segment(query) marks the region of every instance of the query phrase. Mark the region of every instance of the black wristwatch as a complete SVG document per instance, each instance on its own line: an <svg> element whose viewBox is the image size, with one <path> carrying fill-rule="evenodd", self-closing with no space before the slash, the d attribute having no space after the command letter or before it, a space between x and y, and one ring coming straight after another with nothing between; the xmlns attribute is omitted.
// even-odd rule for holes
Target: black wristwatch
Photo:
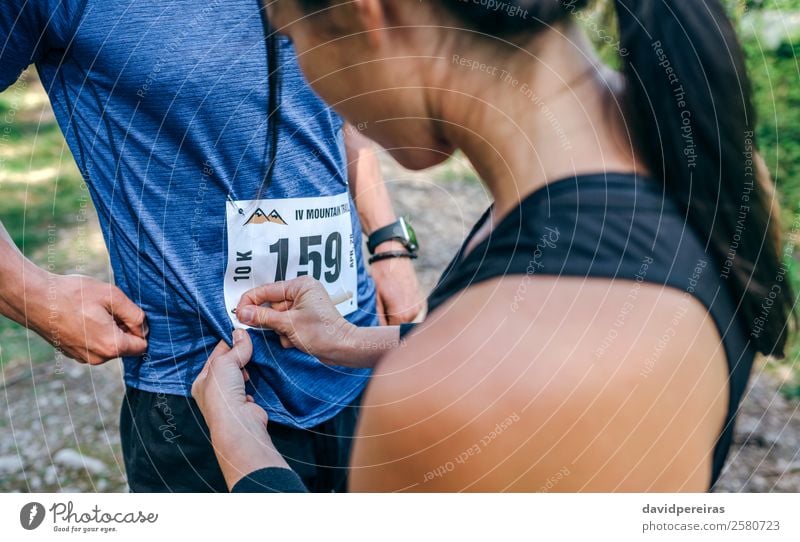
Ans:
<svg viewBox="0 0 800 542"><path fill-rule="evenodd" d="M392 240L396 240L403 244L410 254L415 256L419 248L415 232L411 225L402 217L395 222L379 229L374 232L369 236L367 244L370 254L374 254L377 246L384 242Z"/></svg>

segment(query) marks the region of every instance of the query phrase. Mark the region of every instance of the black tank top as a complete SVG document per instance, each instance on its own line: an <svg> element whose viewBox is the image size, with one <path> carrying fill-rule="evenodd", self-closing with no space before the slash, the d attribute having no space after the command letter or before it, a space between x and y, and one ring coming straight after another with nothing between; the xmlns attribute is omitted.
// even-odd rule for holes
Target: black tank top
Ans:
<svg viewBox="0 0 800 542"><path fill-rule="evenodd" d="M731 445L735 416L748 381L755 353L749 342L745 327L737 316L733 297L704 242L688 224L685 215L654 180L629 174L609 174L579 176L551 183L527 197L494 227L490 235L464 257L463 251L475 234L490 217L491 208L476 225L429 297L429 311L433 311L457 293L479 282L507 275L529 274L532 280L537 276L599 277L657 284L682 290L700 301L708 310L722 338L729 368L729 406L726 420L714 452L711 485L718 479Z"/></svg>

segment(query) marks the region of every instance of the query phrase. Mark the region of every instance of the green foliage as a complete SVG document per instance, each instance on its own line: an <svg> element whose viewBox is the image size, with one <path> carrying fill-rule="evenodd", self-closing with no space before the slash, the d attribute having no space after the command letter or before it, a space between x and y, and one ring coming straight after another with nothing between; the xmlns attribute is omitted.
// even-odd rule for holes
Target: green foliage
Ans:
<svg viewBox="0 0 800 542"><path fill-rule="evenodd" d="M50 115L41 116L41 100L31 100L27 98L41 95L41 87L13 88L0 95L0 189L2 193L0 200L0 220L15 242L25 253L41 263L49 243L54 241L56 231L68 236L69 228L83 216L82 208L88 205L88 193L55 121ZM38 362L53 359L53 348L33 333L11 321L0 317L0 365L17 360ZM29 85L36 79L30 73L26 78Z"/></svg>
<svg viewBox="0 0 800 542"><path fill-rule="evenodd" d="M800 14L800 0L723 0L736 26L742 29L743 46L753 90L753 98L758 116L756 135L759 147L776 184L784 212L783 223L790 227L800 210L800 36L790 24L776 29L774 18L763 19L760 26L744 24L748 16L752 22L767 14L781 21ZM579 19L599 50L602 59L614 65L618 64L617 52L608 45L608 40L598 39L596 24L606 25L609 33L617 32L613 3L609 0L600 0ZM791 369L794 377L790 378L784 389L787 395L800 399L800 332L798 332L785 360L775 363ZM800 264L797 257L791 257L786 263L796 291L800 293ZM778 43L773 43L759 35L766 31L773 33L778 31Z"/></svg>
<svg viewBox="0 0 800 542"><path fill-rule="evenodd" d="M52 231L60 227L73 225L78 221L80 202L88 196L79 177L69 176L61 176L47 182L33 183L22 181L2 182L4 198L0 198L0 219L17 245L28 255L47 244Z"/></svg>
<svg viewBox="0 0 800 542"><path fill-rule="evenodd" d="M736 5L743 6L745 11L755 10L754 11L773 9L776 10L800 10L800 0L747 0L743 1L739 0L727 0L727 3Z"/></svg>
<svg viewBox="0 0 800 542"><path fill-rule="evenodd" d="M783 223L789 228L800 211L800 133L800 64L797 57L800 52L800 40L794 41L790 32L783 36L777 46L770 48L770 44L756 33L752 35L745 34L743 45L753 91L753 98L759 117L756 132L759 147L776 184L784 211ZM775 363L789 369L791 374L783 389L786 395L796 399L800 398L800 333L795 333L794 341L787 351L787 358ZM748 16L759 16L759 11L776 10L788 16L800 13L800 0L753 0L745 3L745 11ZM796 292L800 292L800 265L794 254L786 263Z"/></svg>
<svg viewBox="0 0 800 542"><path fill-rule="evenodd" d="M782 389L784 395L789 398L797 400L800 400L800 383L794 382L785 385Z"/></svg>
<svg viewBox="0 0 800 542"><path fill-rule="evenodd" d="M7 96L0 94L0 114L14 110L15 122L2 125L4 141L0 148L0 185L3 195L0 199L0 219L12 238L29 255L45 245L48 238L48 229L72 225L77 221L81 207L88 199L88 192L65 144L61 132L54 120L49 119L41 123L37 114L9 100Z"/></svg>
<svg viewBox="0 0 800 542"><path fill-rule="evenodd" d="M798 66L797 55L800 51L800 44L783 44L774 52L763 51L756 42L750 41L744 45L754 92L754 99L759 116L757 135L761 151L783 198L785 207L789 213L798 212L800 203L800 173L797 169L800 159L800 66Z"/></svg>

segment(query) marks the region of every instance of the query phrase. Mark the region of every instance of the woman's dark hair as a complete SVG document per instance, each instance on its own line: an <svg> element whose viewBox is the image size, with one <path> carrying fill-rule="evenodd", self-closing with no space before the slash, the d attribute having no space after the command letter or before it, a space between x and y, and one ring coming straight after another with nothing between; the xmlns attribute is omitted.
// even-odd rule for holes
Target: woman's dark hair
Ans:
<svg viewBox="0 0 800 542"><path fill-rule="evenodd" d="M790 325L794 319L794 296L782 255L777 213L773 212L771 183L759 164L755 139L756 118L744 57L733 27L720 0L615 0L620 30L620 51L625 79L623 107L637 153L673 200L680 204L694 230L704 238L722 276L726 277L756 351L783 357ZM507 0L500 9L488 9L479 3L460 0L442 0L436 4L470 28L485 35L509 40L539 31L579 13L591 0ZM325 0L300 0L309 10L331 4Z"/></svg>

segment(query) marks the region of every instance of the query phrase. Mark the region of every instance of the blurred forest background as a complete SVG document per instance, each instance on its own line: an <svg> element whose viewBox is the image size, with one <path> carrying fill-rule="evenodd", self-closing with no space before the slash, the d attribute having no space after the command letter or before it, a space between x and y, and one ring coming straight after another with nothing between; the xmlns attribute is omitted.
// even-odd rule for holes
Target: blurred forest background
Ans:
<svg viewBox="0 0 800 542"><path fill-rule="evenodd" d="M120 366L113 363L97 368L83 367L63 358L38 336L0 317L0 491L122 491L126 489L116 427L122 389ZM34 69L28 70L17 84L0 95L0 219L22 251L40 265L56 273L82 272L110 281L107 255L85 184L76 168ZM784 224L791 225L800 208L800 0L726 0L743 39L760 118L757 132L760 148L779 188ZM786 360L764 360L759 366L737 432L737 449L719 489L730 491L800 491L800 342L797 338ZM443 166L422 174L406 173L386 159L384 171L399 212L410 215L425 243L455 250L472 222L489 202L488 196L462 157L457 156ZM601 2L581 18L605 57L614 62L609 36L615 36L613 14L608 2ZM430 289L439 270L446 264L449 251L443 248L435 254L423 252L418 266L425 287ZM800 290L800 271L797 252L786 262ZM437 221L426 220L425 209L437 212ZM794 246L796 232L787 231L787 242ZM441 209L458 209L449 217Z"/></svg>

